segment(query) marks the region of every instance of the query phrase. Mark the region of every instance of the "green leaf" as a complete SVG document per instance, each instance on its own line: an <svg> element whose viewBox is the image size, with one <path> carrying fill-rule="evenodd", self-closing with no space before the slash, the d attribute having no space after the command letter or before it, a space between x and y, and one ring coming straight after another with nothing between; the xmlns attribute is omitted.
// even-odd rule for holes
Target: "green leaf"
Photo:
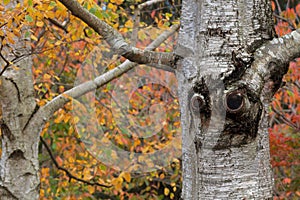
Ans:
<svg viewBox="0 0 300 200"><path fill-rule="evenodd" d="M29 22L33 22L33 19L30 15L26 15L25 18L25 20Z"/></svg>
<svg viewBox="0 0 300 200"><path fill-rule="evenodd" d="M30 38L30 33L31 32L27 31L25 33L25 38Z"/></svg>
<svg viewBox="0 0 300 200"><path fill-rule="evenodd" d="M51 1L49 5L52 7L55 7L56 6L56 2L52 1Z"/></svg>
<svg viewBox="0 0 300 200"><path fill-rule="evenodd" d="M95 6L93 7L88 11L91 13L95 15L95 14L97 10L97 8Z"/></svg>
<svg viewBox="0 0 300 200"><path fill-rule="evenodd" d="M103 12L104 19L105 17L107 19L111 17L105 12Z"/></svg>
<svg viewBox="0 0 300 200"><path fill-rule="evenodd" d="M4 5L8 5L6 4L10 3L10 0L3 0Z"/></svg>
<svg viewBox="0 0 300 200"><path fill-rule="evenodd" d="M33 5L33 4L32 0L28 0L28 6L32 7Z"/></svg>

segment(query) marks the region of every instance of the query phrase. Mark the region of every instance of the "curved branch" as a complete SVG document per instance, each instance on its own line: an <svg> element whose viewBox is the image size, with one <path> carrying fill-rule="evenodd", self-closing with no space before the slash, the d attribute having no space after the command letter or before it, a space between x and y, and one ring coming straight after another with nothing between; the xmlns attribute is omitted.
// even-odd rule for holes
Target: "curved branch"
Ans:
<svg viewBox="0 0 300 200"><path fill-rule="evenodd" d="M106 185L95 182L86 181L86 180L79 178L73 175L69 170L65 168L60 166L57 162L50 148L44 139L40 136L40 140L45 147L50 157L57 169L64 171L71 181L71 179L73 179L80 182L84 183L88 185L94 186L98 186L108 188L112 187L112 185Z"/></svg>
<svg viewBox="0 0 300 200"><path fill-rule="evenodd" d="M300 56L300 29L298 29L280 38L275 38L258 48L254 54L254 60L250 68L246 72L241 81L242 82L254 91L256 91L257 95L263 93L266 97L270 99L278 89L281 86L282 78L288 71L288 66L290 61Z"/></svg>
<svg viewBox="0 0 300 200"><path fill-rule="evenodd" d="M138 65L127 60L117 67L97 77L93 80L88 81L81 84L63 93L56 97L38 110L35 114L26 128L30 130L35 127L39 127L42 128L44 123L53 115L55 111L64 106L65 104L73 99L81 96L102 86L116 78L120 76L134 67ZM147 47L145 48L148 50L152 50L157 47L171 35L174 34L179 27L179 25L175 25L168 31L166 31L162 34Z"/></svg>
<svg viewBox="0 0 300 200"><path fill-rule="evenodd" d="M173 53L155 52L147 50L143 50L133 47L126 43L121 34L112 27L107 24L103 21L98 18L80 5L76 0L59 0L64 6L72 12L72 14L80 19L93 29L106 40L116 53L123 56L129 60L141 64L160 64L167 65L171 67L174 67L175 54Z"/></svg>

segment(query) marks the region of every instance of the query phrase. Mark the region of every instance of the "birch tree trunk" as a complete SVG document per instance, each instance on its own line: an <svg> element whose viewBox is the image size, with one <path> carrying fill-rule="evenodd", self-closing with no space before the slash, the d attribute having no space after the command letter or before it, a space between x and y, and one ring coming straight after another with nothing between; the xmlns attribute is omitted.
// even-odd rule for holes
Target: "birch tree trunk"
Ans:
<svg viewBox="0 0 300 200"><path fill-rule="evenodd" d="M183 133L183 192L182 196L183 200L210 199L270 199L272 195L272 186L273 182L270 165L268 126L268 109L270 98L280 83L282 76L287 71L287 65L278 72L278 80L274 81L271 77L264 76L265 72L269 70L270 66L262 66L258 68L255 64L256 60L263 60L256 55L257 50L264 43L274 37L271 8L268 0L221 0L217 1L205 0L184 0L182 7L181 26L176 54L184 58L178 62L176 74L179 84L179 95L181 110L181 122Z"/></svg>
<svg viewBox="0 0 300 200"><path fill-rule="evenodd" d="M29 41L24 36L27 27L24 26L20 32L21 37L14 39L15 43L9 47L5 46L1 48L2 59L0 60L1 66L5 66L0 77L0 101L2 114L2 118L0 123L1 131L2 153L0 163L0 200L12 200L16 199L29 200L33 200L38 199L39 195L40 184L39 169L38 152L39 134L42 127L37 127L29 130L28 125L37 108L36 106L32 72L32 58L30 54L31 50ZM14 8L21 1L11 1L5 6L8 8ZM13 65L7 61L16 60Z"/></svg>
<svg viewBox="0 0 300 200"><path fill-rule="evenodd" d="M28 123L34 112L36 107L31 69L32 65L31 56L30 56L15 64L17 69L11 67L7 69L1 77L0 92L0 98L2 109L1 129L2 137L2 153L0 163L0 200L17 199L32 200L37 199L39 194L39 172L38 153L39 133L42 127L36 127L31 130L27 128ZM25 47L21 37L16 44L16 49L19 49L19 54L31 52ZM6 54L7 58L9 59L10 55Z"/></svg>

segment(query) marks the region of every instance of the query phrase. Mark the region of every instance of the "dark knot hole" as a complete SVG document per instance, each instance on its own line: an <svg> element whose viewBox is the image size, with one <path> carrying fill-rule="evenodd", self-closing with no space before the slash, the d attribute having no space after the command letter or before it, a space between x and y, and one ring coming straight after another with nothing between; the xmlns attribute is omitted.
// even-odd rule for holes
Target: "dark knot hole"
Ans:
<svg viewBox="0 0 300 200"><path fill-rule="evenodd" d="M236 91L234 92L229 93L226 97L226 102L227 110L232 111L230 112L235 112L240 110L243 107L244 103L244 99L243 95L239 92Z"/></svg>

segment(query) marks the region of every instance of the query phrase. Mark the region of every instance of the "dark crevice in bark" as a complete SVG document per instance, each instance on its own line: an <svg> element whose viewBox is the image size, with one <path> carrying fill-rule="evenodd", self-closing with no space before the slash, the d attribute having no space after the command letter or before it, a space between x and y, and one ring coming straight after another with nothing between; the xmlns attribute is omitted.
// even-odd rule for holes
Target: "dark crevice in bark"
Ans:
<svg viewBox="0 0 300 200"><path fill-rule="evenodd" d="M39 109L40 107L37 105L36 105L33 111L25 124L22 130L23 132L25 130L34 116Z"/></svg>
<svg viewBox="0 0 300 200"><path fill-rule="evenodd" d="M21 102L21 98L19 89L17 83L12 79L6 78L6 80L8 80L13 84L16 89L17 92L18 102Z"/></svg>
<svg viewBox="0 0 300 200"><path fill-rule="evenodd" d="M18 200L18 198L12 194L13 193L9 191L6 187L0 186L0 191L1 197L0 199L11 200Z"/></svg>
<svg viewBox="0 0 300 200"><path fill-rule="evenodd" d="M277 90L281 87L283 82L282 81L283 76L286 74L289 68L289 63L282 63L282 62L278 60L276 61L271 61L268 65L269 70L271 75L269 79L271 82L271 86L269 83L269 86L273 88L271 88L272 91L271 96L273 96ZM283 66L285 67L282 67Z"/></svg>
<svg viewBox="0 0 300 200"><path fill-rule="evenodd" d="M1 119L0 124L0 125L2 136L3 137L5 136L11 141L15 140L15 138L13 134L11 132L9 128L5 123L3 119Z"/></svg>
<svg viewBox="0 0 300 200"><path fill-rule="evenodd" d="M246 56L246 57L241 55L242 50L241 50L238 52L232 51L231 60L234 67L234 69L230 74L226 76L226 75L222 73L220 74L220 78L222 78L225 76L224 80L224 84L227 85L228 85L231 83L235 82L241 78L244 74L248 68L250 68L253 61L254 61L254 57L252 53Z"/></svg>
<svg viewBox="0 0 300 200"><path fill-rule="evenodd" d="M24 154L21 150L17 150L13 151L9 156L8 159L11 159L17 161L24 159L25 161L26 157L25 159Z"/></svg>

